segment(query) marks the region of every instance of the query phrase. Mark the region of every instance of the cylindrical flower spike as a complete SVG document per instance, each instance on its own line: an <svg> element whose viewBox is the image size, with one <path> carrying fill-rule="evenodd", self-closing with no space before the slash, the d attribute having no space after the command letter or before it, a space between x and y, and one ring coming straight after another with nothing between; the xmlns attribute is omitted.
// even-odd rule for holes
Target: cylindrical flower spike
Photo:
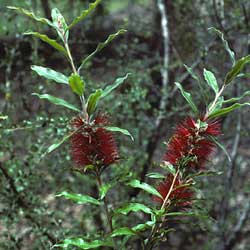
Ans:
<svg viewBox="0 0 250 250"><path fill-rule="evenodd" d="M180 177L177 177L174 182L172 190L170 190L175 177L171 174L169 174L163 182L159 184L157 188L158 192L162 195L162 199L158 197L155 196L154 199L155 201L163 204L164 201L167 196L169 201L172 204L177 207L180 208L190 207L192 203L191 201L193 198L194 193L188 185L188 183L183 182Z"/></svg>
<svg viewBox="0 0 250 250"><path fill-rule="evenodd" d="M218 136L220 133L220 123L217 121L200 121L196 122L193 118L189 117L182 122L178 125L173 136L170 140L168 144L167 151L164 156L163 160L168 162L173 165L177 165L185 162L186 165L183 167L188 166L198 168L203 168L206 162L213 151L215 144L207 137L212 136Z"/></svg>
<svg viewBox="0 0 250 250"><path fill-rule="evenodd" d="M90 123L86 122L83 118L79 116L72 119L71 123L70 123L74 133L71 138L71 150L72 158L75 163L78 167L84 167L88 165L99 166L107 166L111 164L116 162L119 158L118 150L112 133L104 128L110 123L105 115L99 115Z"/></svg>

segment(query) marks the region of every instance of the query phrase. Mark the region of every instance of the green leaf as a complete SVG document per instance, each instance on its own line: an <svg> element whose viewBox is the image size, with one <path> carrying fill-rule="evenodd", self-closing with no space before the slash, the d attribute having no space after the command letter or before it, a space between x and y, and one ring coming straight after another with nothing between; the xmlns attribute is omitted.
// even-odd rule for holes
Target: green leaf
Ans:
<svg viewBox="0 0 250 250"><path fill-rule="evenodd" d="M204 70L204 77L209 86L212 88L215 93L216 94L217 94L219 90L218 86L217 81L213 73L205 69Z"/></svg>
<svg viewBox="0 0 250 250"><path fill-rule="evenodd" d="M89 115L93 114L97 106L99 100L102 94L102 89L97 89L96 91L89 96L87 103L87 111Z"/></svg>
<svg viewBox="0 0 250 250"><path fill-rule="evenodd" d="M199 78L194 72L192 68L184 64L184 66L188 72L192 77L194 79L199 83L200 83L200 79Z"/></svg>
<svg viewBox="0 0 250 250"><path fill-rule="evenodd" d="M147 222L143 224L139 224L133 227L132 228L133 231L136 232L140 232L152 227L156 224L155 223L154 221L147 221Z"/></svg>
<svg viewBox="0 0 250 250"><path fill-rule="evenodd" d="M178 88L181 92L182 95L186 100L192 109L194 113L198 113L198 110L192 99L192 98L191 94L185 91L180 83L177 82L175 83Z"/></svg>
<svg viewBox="0 0 250 250"><path fill-rule="evenodd" d="M107 183L103 185L100 187L100 198L101 200L106 196L107 192L111 189L114 184L115 183Z"/></svg>
<svg viewBox="0 0 250 250"><path fill-rule="evenodd" d="M88 61L92 59L93 56L104 48L114 39L118 36L125 33L127 31L123 29L122 29L120 30L116 33L109 35L107 39L103 42L98 44L97 48L89 55L83 60L79 68L78 69L78 73L82 68Z"/></svg>
<svg viewBox="0 0 250 250"><path fill-rule="evenodd" d="M146 176L150 178L157 179L165 179L165 176L157 172L151 172L153 173L148 173Z"/></svg>
<svg viewBox="0 0 250 250"><path fill-rule="evenodd" d="M244 67L247 63L250 63L250 55L247 56L242 58L238 60L232 68L228 73L226 76L224 83L225 84L227 85L228 84L235 78L240 74Z"/></svg>
<svg viewBox="0 0 250 250"><path fill-rule="evenodd" d="M210 117L211 119L225 115L233 111L238 108L240 108L246 106L250 106L250 103L236 103L231 106L224 108L218 110L213 112L209 115L209 119Z"/></svg>
<svg viewBox="0 0 250 250"><path fill-rule="evenodd" d="M67 199L71 200L77 203L78 204L86 204L88 203L96 205L100 205L100 201L99 201L96 199L88 195L84 195L80 194L70 193L66 191L64 191L60 193L55 196L60 197L62 196Z"/></svg>
<svg viewBox="0 0 250 250"><path fill-rule="evenodd" d="M126 204L121 207L114 210L114 214L121 214L126 215L131 212L139 212L141 211L147 214L151 214L153 213L152 209L143 204L139 203L128 203Z"/></svg>
<svg viewBox="0 0 250 250"><path fill-rule="evenodd" d="M76 25L77 24L89 15L97 6L101 1L102 0L97 0L94 2L89 4L89 5L88 9L83 11L80 16L76 17L69 26L68 29L69 29Z"/></svg>
<svg viewBox="0 0 250 250"><path fill-rule="evenodd" d="M135 188L139 188L151 194L161 198L162 200L162 196L161 195L155 188L148 184L143 182L140 182L139 180L133 179L135 180L131 180L128 184L127 182L128 185L133 187Z"/></svg>
<svg viewBox="0 0 250 250"><path fill-rule="evenodd" d="M104 128L109 131L115 132L119 132L130 137L133 142L134 140L134 139L130 132L128 130L117 127L105 126Z"/></svg>
<svg viewBox="0 0 250 250"><path fill-rule="evenodd" d="M69 84L73 92L80 96L82 96L84 91L84 87L85 85L83 81L79 75L77 74L72 73L70 77L69 78Z"/></svg>
<svg viewBox="0 0 250 250"><path fill-rule="evenodd" d="M58 43L57 42L57 41L48 37L47 35L43 34L42 34L38 32L36 32L28 31L23 34L25 35L32 35L40 39L50 45L63 54L67 57L67 52L63 46Z"/></svg>
<svg viewBox="0 0 250 250"><path fill-rule="evenodd" d="M52 103L56 105L63 106L69 109L73 110L77 112L82 112L79 109L66 101L60 98L58 98L48 94L43 94L33 93L31 94L37 96L41 99L46 99Z"/></svg>
<svg viewBox="0 0 250 250"><path fill-rule="evenodd" d="M188 175L187 178L193 178L197 177L212 176L220 175L224 172L219 171L215 171L209 170L211 171L202 171L192 174Z"/></svg>
<svg viewBox="0 0 250 250"><path fill-rule="evenodd" d="M58 83L68 84L68 77L67 77L63 74L52 69L40 66L32 65L31 68L34 71L39 75L49 80L52 80Z"/></svg>
<svg viewBox="0 0 250 250"><path fill-rule="evenodd" d="M32 12L27 10L20 7L11 6L7 6L8 9L14 10L31 18L37 21L48 25L52 27L54 27L53 23L48 19L39 17L37 16Z"/></svg>
<svg viewBox="0 0 250 250"><path fill-rule="evenodd" d="M110 241L108 240L102 240L86 241L84 239L80 238L74 238L70 239L65 239L62 243L56 244L52 247L61 247L64 249L68 249L69 246L75 246L81 249L96 249L100 247L112 247L113 245L114 244Z"/></svg>
<svg viewBox="0 0 250 250"><path fill-rule="evenodd" d="M224 100L223 103L224 104L235 102L240 100L247 96L250 96L250 91L245 91L247 92L243 92L245 93L239 97L235 97L227 100Z"/></svg>
<svg viewBox="0 0 250 250"><path fill-rule="evenodd" d="M54 26L56 29L59 36L63 42L67 42L69 34L68 27L65 20L63 16L57 8L53 8L51 12L51 16L53 21Z"/></svg>
<svg viewBox="0 0 250 250"><path fill-rule="evenodd" d="M136 233L131 229L127 227L123 227L121 228L116 229L112 232L111 237L114 237L128 235L136 235Z"/></svg>
<svg viewBox="0 0 250 250"><path fill-rule="evenodd" d="M176 172L176 170L174 166L170 163L166 161L162 161L162 163L160 165L163 169L168 170L166 171L174 175Z"/></svg>
<svg viewBox="0 0 250 250"><path fill-rule="evenodd" d="M214 142L218 147L222 149L222 150L225 154L229 162L231 162L232 161L230 156L226 149L223 145L224 144L222 144L213 136L209 136L210 140Z"/></svg>
<svg viewBox="0 0 250 250"><path fill-rule="evenodd" d="M211 30L218 34L221 39L223 43L224 47L228 53L232 62L233 66L235 63L235 54L230 48L228 43L224 38L224 34L220 31L217 29L213 27L209 28L209 30Z"/></svg>
<svg viewBox="0 0 250 250"><path fill-rule="evenodd" d="M122 84L124 83L124 82L130 74L129 72L128 74L127 74L123 77L117 78L113 84L106 87L103 91L101 96L102 98L106 96L111 92Z"/></svg>
<svg viewBox="0 0 250 250"><path fill-rule="evenodd" d="M42 156L43 158L46 154L50 153L56 149L60 146L66 141L73 135L83 127L81 126L69 134L63 137L63 139L57 143L52 144L46 151ZM86 169L91 168L92 165L87 165L89 166L85 166L85 170L88 170Z"/></svg>

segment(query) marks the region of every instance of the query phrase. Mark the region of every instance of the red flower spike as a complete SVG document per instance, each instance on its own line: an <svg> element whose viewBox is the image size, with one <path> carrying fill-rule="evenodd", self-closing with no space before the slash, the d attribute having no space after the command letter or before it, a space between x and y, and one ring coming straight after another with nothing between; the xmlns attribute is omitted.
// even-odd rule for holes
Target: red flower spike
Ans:
<svg viewBox="0 0 250 250"><path fill-rule="evenodd" d="M173 188L168 198L171 203L175 204L176 207L183 208L191 206L192 202L191 201L194 195L193 191L187 186L183 186L184 183L177 177L174 184ZM169 192L173 182L174 178L173 174L169 174L166 178L164 182L160 183L157 189L163 198L164 199L158 198L160 197L154 196L153 199L157 202L163 204L164 201Z"/></svg>
<svg viewBox="0 0 250 250"><path fill-rule="evenodd" d="M71 140L71 150L72 158L76 165L80 167L83 167L87 165L97 165L107 166L115 162L119 159L118 151L113 135L113 133L102 127L109 125L108 119L102 115L98 115L92 123L88 123L79 116L72 119L71 126L76 132L72 135Z"/></svg>
<svg viewBox="0 0 250 250"><path fill-rule="evenodd" d="M186 159L191 159L187 162L187 166L199 168L203 168L206 162L213 151L215 144L209 140L208 136L217 136L221 134L219 121L202 121L203 125L199 122L195 122L194 118L188 117L178 125L173 136L170 140L168 144L167 151L164 156L163 160L168 162L173 165L175 165Z"/></svg>

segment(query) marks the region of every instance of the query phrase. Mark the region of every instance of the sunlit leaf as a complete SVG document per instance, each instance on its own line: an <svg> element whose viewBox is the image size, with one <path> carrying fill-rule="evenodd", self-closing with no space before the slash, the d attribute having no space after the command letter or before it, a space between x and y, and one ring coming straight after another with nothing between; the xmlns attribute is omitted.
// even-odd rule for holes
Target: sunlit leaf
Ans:
<svg viewBox="0 0 250 250"><path fill-rule="evenodd" d="M41 99L46 99L52 103L56 105L63 106L69 109L73 110L77 112L81 112L78 108L64 100L60 98L58 98L48 94L43 94L33 93L31 94L37 96Z"/></svg>
<svg viewBox="0 0 250 250"><path fill-rule="evenodd" d="M8 116L4 115L0 115L0 120L4 120L8 119Z"/></svg>
<svg viewBox="0 0 250 250"><path fill-rule="evenodd" d="M232 68L228 73L226 76L224 83L227 85L228 84L235 78L240 74L246 64L250 63L250 55L247 56L242 58L238 60Z"/></svg>
<svg viewBox="0 0 250 250"><path fill-rule="evenodd" d="M153 213L152 209L143 204L139 203L128 203L126 204L121 207L114 210L114 214L121 214L126 215L131 212L141 212L141 211L147 214L151 214Z"/></svg>
<svg viewBox="0 0 250 250"><path fill-rule="evenodd" d="M130 132L128 130L117 127L105 126L104 128L109 131L115 132L119 132L130 137L133 142L134 140L134 139Z"/></svg>
<svg viewBox="0 0 250 250"><path fill-rule="evenodd" d="M51 16L53 21L54 26L56 29L59 36L63 42L67 42L69 34L68 27L65 20L63 16L57 8L53 8L51 12Z"/></svg>
<svg viewBox="0 0 250 250"><path fill-rule="evenodd" d="M112 241L108 240L109 239L103 240L99 240L87 241L81 238L73 238L71 239L65 239L62 243L56 244L52 247L60 247L64 249L68 249L68 247L73 246L77 247L81 249L97 249L101 247L112 247L113 245Z"/></svg>
<svg viewBox="0 0 250 250"><path fill-rule="evenodd" d="M198 110L192 99L192 98L191 94L184 90L181 84L177 82L175 83L178 88L179 89L180 89L182 95L186 100L192 109L194 113L198 113Z"/></svg>
<svg viewBox="0 0 250 250"><path fill-rule="evenodd" d="M152 227L156 224L155 223L154 221L147 221L147 222L143 224L139 224L133 227L132 228L133 231L136 232L140 232Z"/></svg>
<svg viewBox="0 0 250 250"><path fill-rule="evenodd" d="M131 229L127 227L123 227L121 228L116 229L112 232L111 237L114 237L128 235L136 235L136 233Z"/></svg>
<svg viewBox="0 0 250 250"><path fill-rule="evenodd" d="M231 106L224 108L218 110L213 112L209 115L209 119L210 117L211 119L219 117L227 114L233 111L238 108L240 108L246 106L250 106L250 103L236 103Z"/></svg>
<svg viewBox="0 0 250 250"><path fill-rule="evenodd" d="M111 189L114 184L110 182L111 183L107 183L103 185L100 187L100 192L99 190L100 194L100 198L101 200L106 196L107 192Z"/></svg>
<svg viewBox="0 0 250 250"><path fill-rule="evenodd" d="M53 23L48 19L39 17L37 16L32 12L27 10L20 7L11 6L7 6L8 9L14 10L31 18L37 21L48 25L52 27L54 27Z"/></svg>
<svg viewBox="0 0 250 250"><path fill-rule="evenodd" d="M93 56L104 48L114 39L118 36L125 33L127 31L123 29L121 31L120 29L117 33L109 35L107 39L103 42L98 44L98 45L94 52L93 52L84 59L81 64L78 70L78 73L84 65L90 60L91 60Z"/></svg>
<svg viewBox="0 0 250 250"><path fill-rule="evenodd" d="M89 5L88 9L84 10L81 14L81 15L75 18L69 26L68 29L72 28L74 26L87 17L97 6L101 1L102 0L97 0L94 2L89 4Z"/></svg>
<svg viewBox="0 0 250 250"><path fill-rule="evenodd" d="M32 65L31 68L34 71L39 75L49 80L52 80L58 83L68 84L68 77L67 77L63 74L52 69L40 66Z"/></svg>
<svg viewBox="0 0 250 250"><path fill-rule="evenodd" d="M245 93L239 97L236 97L229 99L223 101L224 104L235 102L240 100L247 96L250 96L250 91L245 91L247 92L243 92Z"/></svg>
<svg viewBox="0 0 250 250"><path fill-rule="evenodd" d="M124 83L124 82L130 74L129 72L128 74L127 74L123 77L117 78L113 84L107 86L103 91L101 96L102 98L106 96L111 92L122 84Z"/></svg>
<svg viewBox="0 0 250 250"><path fill-rule="evenodd" d="M59 44L56 40L49 38L47 35L43 34L42 34L38 32L36 32L28 31L23 34L25 35L32 35L40 39L53 47L57 50L62 53L67 57L67 52L63 46Z"/></svg>
<svg viewBox="0 0 250 250"><path fill-rule="evenodd" d="M165 179L165 176L157 172L151 172L153 173L148 173L146 176L150 178L157 179Z"/></svg>
<svg viewBox="0 0 250 250"><path fill-rule="evenodd" d="M87 102L87 111L89 115L93 114L97 106L99 100L102 94L102 89L97 89L94 93L90 94L90 95Z"/></svg>
<svg viewBox="0 0 250 250"><path fill-rule="evenodd" d="M57 194L56 196L59 197L63 196L65 198L73 201L77 203L78 204L86 204L88 203L96 205L100 205L100 201L99 201L96 199L88 195L78 194L72 193L66 192L68 191L64 191L62 192Z"/></svg>
<svg viewBox="0 0 250 250"><path fill-rule="evenodd" d="M204 70L204 77L209 86L212 88L216 95L218 93L219 89L216 78L215 77L213 73L205 69Z"/></svg>
<svg viewBox="0 0 250 250"><path fill-rule="evenodd" d="M138 180L134 179L127 183L130 186L135 188L139 188L149 193L158 197L162 198L161 194L152 186L146 183L142 182L141 182Z"/></svg>
<svg viewBox="0 0 250 250"><path fill-rule="evenodd" d="M220 31L217 29L213 27L209 28L209 30L211 30L218 34L221 39L223 43L224 47L228 53L232 62L233 66L235 63L235 54L230 48L228 43L224 38L224 34Z"/></svg>
<svg viewBox="0 0 250 250"><path fill-rule="evenodd" d="M74 73L69 77L68 81L69 79L69 84L73 92L80 96L82 96L84 91L84 87L85 85L83 81L79 75Z"/></svg>
<svg viewBox="0 0 250 250"><path fill-rule="evenodd" d="M174 175L176 173L176 169L175 168L170 162L166 161L162 161L161 165L160 163L160 167L161 167L166 170L168 170L166 171Z"/></svg>

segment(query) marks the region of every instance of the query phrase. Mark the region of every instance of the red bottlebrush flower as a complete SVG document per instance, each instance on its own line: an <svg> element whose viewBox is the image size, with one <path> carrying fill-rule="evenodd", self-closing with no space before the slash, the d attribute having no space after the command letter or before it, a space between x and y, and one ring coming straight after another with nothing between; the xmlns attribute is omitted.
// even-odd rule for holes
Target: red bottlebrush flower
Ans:
<svg viewBox="0 0 250 250"><path fill-rule="evenodd" d="M184 184L188 184L182 181L177 177L173 186L173 188L169 196L169 192L171 187L174 179L174 176L170 173L166 178L164 182L160 183L157 189L163 198L163 199L160 198L155 196L154 199L155 201L163 204L164 201L168 194L168 198L170 202L175 204L176 207L182 208L191 206L191 201L194 195L193 191L189 187L184 185Z"/></svg>
<svg viewBox="0 0 250 250"><path fill-rule="evenodd" d="M71 124L74 133L71 138L71 151L73 160L77 166L82 167L89 165L94 165L107 166L115 162L119 159L118 151L113 135L113 133L102 127L109 125L109 122L105 115L98 115L92 123L87 123L84 119L79 116L72 119Z"/></svg>
<svg viewBox="0 0 250 250"><path fill-rule="evenodd" d="M215 144L209 140L208 136L218 136L220 133L220 123L217 121L204 121L196 122L193 118L189 117L182 122L178 125L173 136L170 140L168 144L167 151L164 156L163 160L175 165L179 163L184 160L188 160L186 162L187 166L192 166L200 168L203 168L205 163L210 155L213 151Z"/></svg>

